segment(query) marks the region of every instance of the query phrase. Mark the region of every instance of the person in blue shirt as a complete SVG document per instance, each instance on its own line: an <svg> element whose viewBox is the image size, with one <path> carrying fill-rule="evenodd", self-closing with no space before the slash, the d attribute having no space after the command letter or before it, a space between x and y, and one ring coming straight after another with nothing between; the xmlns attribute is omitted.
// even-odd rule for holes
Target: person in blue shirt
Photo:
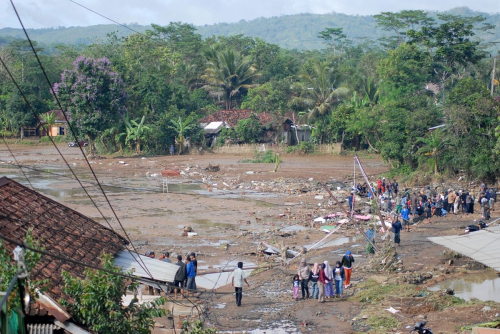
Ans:
<svg viewBox="0 0 500 334"><path fill-rule="evenodd" d="M394 216L392 223L392 229L391 231L393 235L393 243L399 245L400 243L400 232L402 229L403 228L400 222L397 217L398 216Z"/></svg>
<svg viewBox="0 0 500 334"><path fill-rule="evenodd" d="M411 231L410 230L410 223L409 216L410 212L407 206L405 205L401 211L401 217L403 221L403 227L407 226L407 232Z"/></svg>
<svg viewBox="0 0 500 334"><path fill-rule="evenodd" d="M376 230L375 232L374 224L370 224L368 229L365 233L366 235L369 240L367 243L366 248L366 254L368 255L373 254L376 252L375 251L372 244L376 243L375 242ZM371 240L371 244L370 242Z"/></svg>
<svg viewBox="0 0 500 334"><path fill-rule="evenodd" d="M186 265L187 283L186 287L189 295L194 295L194 291L196 290L196 286L195 281L196 274L194 265L190 258L190 256L186 256Z"/></svg>
<svg viewBox="0 0 500 334"><path fill-rule="evenodd" d="M349 207L351 212L353 211L354 195L354 194L352 191L350 195L348 198Z"/></svg>

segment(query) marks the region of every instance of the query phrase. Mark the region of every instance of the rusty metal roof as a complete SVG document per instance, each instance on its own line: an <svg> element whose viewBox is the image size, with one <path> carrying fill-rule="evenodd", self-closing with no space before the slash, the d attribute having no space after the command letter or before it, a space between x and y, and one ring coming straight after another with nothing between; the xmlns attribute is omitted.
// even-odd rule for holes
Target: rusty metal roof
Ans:
<svg viewBox="0 0 500 334"><path fill-rule="evenodd" d="M28 230L33 229L34 240L39 240L42 247L47 251L51 253L68 257L74 260L93 265L100 265L100 254L105 253L114 255L125 248L127 241L117 233L80 213L16 182L3 176L0 180L0 234L15 240L23 241ZM30 273L30 278L38 280L49 279L48 290L44 293L56 301L64 296L62 290L63 282L61 272L65 270L79 277L84 277L84 267L43 255L40 261ZM46 311L41 307L39 303L35 303L30 311L31 315L44 315ZM10 253L17 246L6 242L2 242Z"/></svg>

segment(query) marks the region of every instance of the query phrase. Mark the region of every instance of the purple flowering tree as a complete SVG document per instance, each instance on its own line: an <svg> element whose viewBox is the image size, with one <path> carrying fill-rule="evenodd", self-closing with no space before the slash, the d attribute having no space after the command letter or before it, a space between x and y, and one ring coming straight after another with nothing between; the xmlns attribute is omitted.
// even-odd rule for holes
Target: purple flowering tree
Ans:
<svg viewBox="0 0 500 334"><path fill-rule="evenodd" d="M103 58L95 60L84 56L79 56L74 63L74 68L70 70L65 70L61 75L61 82L54 85L54 90L61 101L65 110L69 112L71 122L79 136L85 136L89 141L89 156L95 156L95 147L94 142L100 133L112 126L119 121L126 111L126 103L127 97L124 88L124 84L119 75L112 71L110 62L107 58Z"/></svg>

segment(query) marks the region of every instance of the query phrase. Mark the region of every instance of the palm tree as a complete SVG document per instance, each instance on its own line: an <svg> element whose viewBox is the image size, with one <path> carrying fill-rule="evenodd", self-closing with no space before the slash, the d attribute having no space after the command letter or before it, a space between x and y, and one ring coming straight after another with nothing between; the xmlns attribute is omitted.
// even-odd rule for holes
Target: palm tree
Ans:
<svg viewBox="0 0 500 334"><path fill-rule="evenodd" d="M369 102L369 104L373 106L374 105L378 104L379 96L379 92L377 84L374 78L372 77L367 77L369 78L363 80L363 88L365 95L365 96Z"/></svg>
<svg viewBox="0 0 500 334"><path fill-rule="evenodd" d="M440 154L445 151L447 147L450 143L447 139L443 137L443 134L439 128L434 131L427 137L421 137L417 139L417 142L421 142L425 145L416 152L423 154L427 156L432 156L434 160L434 169L435 175L439 175L438 163L438 159Z"/></svg>
<svg viewBox="0 0 500 334"><path fill-rule="evenodd" d="M332 69L324 62L316 61L313 65L311 73L305 72L299 75L302 82L296 83L293 87L299 91L299 96L293 97L290 103L292 106L307 107L308 109L308 119L311 120L315 119L319 115L323 115L328 111L330 111L334 104L339 102L348 94L348 89L344 87L335 88L331 75Z"/></svg>
<svg viewBox="0 0 500 334"><path fill-rule="evenodd" d="M207 89L213 96L223 96L225 103L225 108L230 110L233 105L233 99L245 93L250 88L257 86L253 82L260 74L254 66L250 57L243 57L240 53L229 50L219 51L212 49L205 53L208 58L206 72L201 76L207 84L203 88Z"/></svg>
<svg viewBox="0 0 500 334"><path fill-rule="evenodd" d="M51 132L51 130L56 121L56 117L54 112L50 112L50 113L40 115L43 120L46 123L41 127L47 131L47 135L50 137L52 137Z"/></svg>
<svg viewBox="0 0 500 334"><path fill-rule="evenodd" d="M178 152L179 156L182 152L183 144L186 134L190 131L193 130L196 126L197 125L190 123L192 122L188 119L187 119L183 121L180 115L177 120L171 120L172 126L168 127L171 129L176 133L176 139L179 146Z"/></svg>

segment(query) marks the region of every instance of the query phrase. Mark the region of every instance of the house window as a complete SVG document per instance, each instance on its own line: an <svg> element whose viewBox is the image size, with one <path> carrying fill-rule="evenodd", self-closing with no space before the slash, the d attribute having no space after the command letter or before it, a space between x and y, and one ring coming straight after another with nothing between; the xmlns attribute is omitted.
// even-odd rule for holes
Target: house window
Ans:
<svg viewBox="0 0 500 334"><path fill-rule="evenodd" d="M300 140L304 141L305 139L304 140L304 135L303 133L301 137L303 138Z"/></svg>

